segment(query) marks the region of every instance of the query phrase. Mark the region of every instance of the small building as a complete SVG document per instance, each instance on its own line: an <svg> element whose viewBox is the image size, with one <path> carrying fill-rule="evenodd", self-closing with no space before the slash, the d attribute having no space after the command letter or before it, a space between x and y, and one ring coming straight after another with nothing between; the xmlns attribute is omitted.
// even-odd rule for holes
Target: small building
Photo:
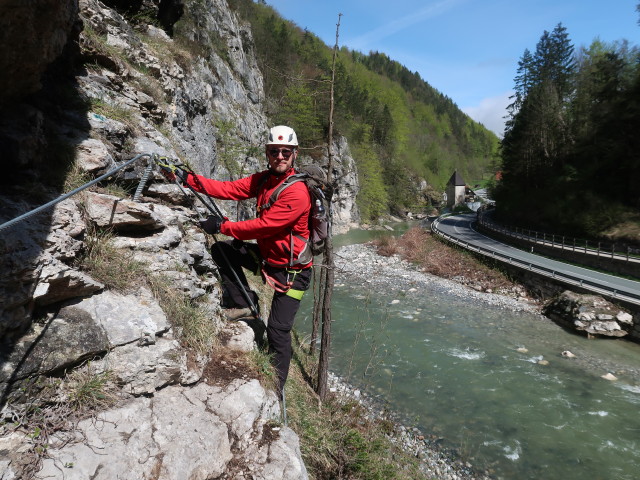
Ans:
<svg viewBox="0 0 640 480"><path fill-rule="evenodd" d="M446 195L446 204L449 209L453 209L458 205L465 203L466 185L460 174L459 174L456 169L447 184L445 193Z"/></svg>

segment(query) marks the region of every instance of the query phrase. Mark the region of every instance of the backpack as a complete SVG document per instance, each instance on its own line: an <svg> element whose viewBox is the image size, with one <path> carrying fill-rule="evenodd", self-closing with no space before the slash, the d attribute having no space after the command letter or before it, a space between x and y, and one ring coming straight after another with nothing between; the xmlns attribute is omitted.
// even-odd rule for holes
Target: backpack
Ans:
<svg viewBox="0 0 640 480"><path fill-rule="evenodd" d="M310 238L307 242L313 255L319 255L323 250L325 244L325 240L329 234L330 226L330 219L331 199L333 192L333 188L327 181L325 172L320 166L311 164L295 169L296 173L286 178L271 194L268 201L263 205L259 206L259 210L269 209L278 198L281 192L289 186L296 182L303 181L307 187L310 195L311 203L311 207L309 217L309 222Z"/></svg>

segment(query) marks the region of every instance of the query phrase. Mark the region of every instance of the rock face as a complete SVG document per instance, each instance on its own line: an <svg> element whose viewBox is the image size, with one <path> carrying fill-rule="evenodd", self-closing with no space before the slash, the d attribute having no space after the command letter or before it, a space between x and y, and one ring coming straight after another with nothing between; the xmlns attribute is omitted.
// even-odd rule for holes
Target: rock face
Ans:
<svg viewBox="0 0 640 480"><path fill-rule="evenodd" d="M628 335L629 331L633 326L633 318L629 313L622 311L616 306L598 296L579 294L569 291L565 291L546 305L542 313L566 328L586 333L593 336L614 337L622 337Z"/></svg>
<svg viewBox="0 0 640 480"><path fill-rule="evenodd" d="M0 5L0 49L3 53L0 58L0 105L9 100L14 100L36 91L41 87L41 77L47 66L61 54L72 31L73 26L77 19L78 0L38 0L27 2L19 0L7 0Z"/></svg>
<svg viewBox="0 0 640 480"><path fill-rule="evenodd" d="M278 429L278 435L267 435L274 427L265 420L277 416L278 405L274 394L267 395L256 380L248 382L237 381L225 388L201 384L188 390L175 387L166 388L150 398L140 399L100 414L98 418L81 422L78 426L76 434L81 441L72 442L54 452L46 459L36 479L61 478L61 471L68 480L131 478L182 479L239 478L246 473L257 479L286 479L295 480L307 478L306 469L301 461L297 437L287 428ZM233 450L241 452L234 455Z"/></svg>
<svg viewBox="0 0 640 480"><path fill-rule="evenodd" d="M85 232L85 228L80 211L74 201L69 199L58 204L51 212L31 217L0 234L0 269L2 273L0 280L0 336L4 337L24 332L30 324L31 313L36 305L50 305L67 299L90 294L102 289L103 285L75 268L72 263L85 246L81 239ZM0 221L3 222L16 217L25 210L25 203L14 199L3 198L4 208L0 216ZM27 210L35 207L35 205L27 203Z"/></svg>
<svg viewBox="0 0 640 480"><path fill-rule="evenodd" d="M355 161L351 155L349 147L345 137L340 136L335 139L332 147L334 158L332 177L334 179L340 179L332 199L332 232L335 234L343 233L360 224L360 218L359 211L355 202L359 189L359 185ZM328 163L328 156L326 150L321 160L321 165L326 166Z"/></svg>
<svg viewBox="0 0 640 480"><path fill-rule="evenodd" d="M35 391L73 372L90 371L92 375L107 375L120 400L91 419L81 420L72 432L60 431L53 435L37 478L208 478L307 479L295 433L279 425L280 413L276 397L257 382L246 377L220 386L205 376L206 353L188 353L179 343L184 327L165 311L142 279L123 292L104 288L113 281L81 268L83 257L89 254L98 234L107 230L113 236L105 243L126 263L144 263L147 274L164 280L186 301L196 300L214 331L223 330L220 309L220 288L205 236L196 228L197 218L191 197L153 171L137 203L130 198L147 165L143 159L101 183L99 188L75 196L0 232L0 466L0 478L19 478L26 453L35 449L35 440L25 428L12 431L5 425L23 410L24 392ZM17 167L2 178L0 224L9 221L73 188L55 177L64 172L75 187L144 152L187 161L198 173L225 180L264 169L262 145L267 128L262 77L258 69L249 25L241 24L225 0L189 2L144 0L136 2L86 0L66 1L37 0L33 2L3 2L0 13L3 56L0 103L11 100L11 107L0 111L0 154ZM354 200L357 189L356 169L345 139L339 138L334 145L334 177L343 179L334 198L335 227L341 231L359 220ZM252 329L239 325L224 332L227 347L245 352L256 347ZM238 208L236 202L220 202L227 215L245 218L256 213L250 202ZM155 16L163 29L141 23L142 14ZM55 59L64 51L64 69ZM50 184L49 190L29 185Z"/></svg>
<svg viewBox="0 0 640 480"><path fill-rule="evenodd" d="M106 374L120 397L116 405L54 433L47 440L47 454L33 478L63 478L72 479L153 478L175 480L186 478L261 478L306 479L307 475L296 435L290 430L279 425L280 411L276 396L254 380L245 377L219 383L213 374L204 375L207 355L188 355L176 337L181 326L175 326L150 291L141 285L126 293L104 290L56 302L43 321L32 324L27 333L12 342L5 341L0 350L0 377L1 419L6 420L20 416L22 402L29 401L21 392L36 391L61 374L87 362L80 370L88 370L94 379ZM209 313L209 320L218 330L222 330L219 305L220 289L212 274L213 264L201 233L197 233L181 207L141 204L160 213L162 232L149 231L143 226L128 232L132 237L116 236L111 242L119 245L123 256L128 252L146 261L151 271L161 273L182 289L186 298L197 298ZM21 465L35 462L24 458L35 443L28 428L14 430L3 423L0 427L0 478L22 478ZM226 328L225 340L230 348L247 352L256 346L252 328L240 323ZM70 254L68 238L59 232L55 239L49 238L49 252L55 252L63 259ZM140 210L140 205L128 205L125 201L122 213L125 218ZM40 275L35 290L48 283L49 276Z"/></svg>
<svg viewBox="0 0 640 480"><path fill-rule="evenodd" d="M122 14L96 0L80 0L79 16L73 19L83 26L78 41L82 55L76 62L85 62L73 78L57 79L79 98L73 109L66 111L39 98L0 115L0 134L12 137L2 153L16 159L21 174L38 176L47 154L57 147L65 157L73 150L77 167L86 176L101 174L139 153L153 153L187 160L196 171L224 180L265 168L260 150L268 124L263 111L264 94L261 75L257 67L249 26L240 23L224 0L193 2L183 9L180 2L144 2L134 8L130 2L108 2L123 12L142 8L174 20L181 35L203 46L190 51L156 27L132 26ZM114 195L91 192L64 202L52 210L11 228L11 241L0 231L0 243L7 241L0 263L4 274L0 282L0 332L22 333L28 328L33 308L100 291L102 284L87 277L72 264L83 247L84 223L79 218L86 215L94 227L125 233L144 230L144 240L131 235L117 246L130 248L139 243L147 244L137 258L159 264L146 253L168 242L174 246L179 242L179 233L172 227L161 205L146 202L138 204ZM333 233L342 233L360 220L355 202L358 186L356 167L345 138L338 137L334 144L334 178L341 178L333 201ZM192 200L153 172L144 194L175 204L191 205ZM43 203L15 197L1 197L4 206L0 221L7 221ZM230 218L246 219L256 214L253 202L219 202ZM138 183L146 162L142 160L118 175L121 182ZM63 251L49 253L44 246L58 235L66 235ZM195 298L202 293L199 289L184 284ZM182 17L167 14L183 11ZM313 161L301 156L300 163ZM318 161L326 165L326 155ZM28 13L34 22L38 15ZM57 195L51 191L47 200ZM58 221L60 214L69 217Z"/></svg>

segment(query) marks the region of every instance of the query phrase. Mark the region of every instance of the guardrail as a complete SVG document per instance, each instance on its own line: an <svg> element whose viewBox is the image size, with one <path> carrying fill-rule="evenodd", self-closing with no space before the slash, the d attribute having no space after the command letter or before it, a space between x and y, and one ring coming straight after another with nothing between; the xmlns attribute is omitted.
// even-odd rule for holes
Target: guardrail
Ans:
<svg viewBox="0 0 640 480"><path fill-rule="evenodd" d="M460 240L437 229L437 225L440 221L440 217L431 224L431 231L447 240L460 246L466 249L516 267L569 285L576 286L595 293L615 299L625 301L636 305L640 305L640 290L638 293L626 291L622 291L602 285L594 281L582 279L573 275L558 271L529 262L526 262L511 256L503 254L494 250L474 245L469 242Z"/></svg>
<svg viewBox="0 0 640 480"><path fill-rule="evenodd" d="M581 254L596 256L600 258L613 259L629 262L640 263L640 256L637 255L639 252L627 246L625 251L616 249L616 243L609 244L592 241L592 245L590 248L588 240L574 238L556 234L552 234L524 229L512 229L487 219L487 212L480 212L478 216L478 221L483 227L496 232L502 235L526 242L569 251Z"/></svg>

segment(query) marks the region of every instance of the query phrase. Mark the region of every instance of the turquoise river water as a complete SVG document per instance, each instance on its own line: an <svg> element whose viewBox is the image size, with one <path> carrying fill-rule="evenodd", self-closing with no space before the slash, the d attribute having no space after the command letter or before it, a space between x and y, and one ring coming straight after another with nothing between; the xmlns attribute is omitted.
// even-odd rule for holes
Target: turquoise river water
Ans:
<svg viewBox="0 0 640 480"><path fill-rule="evenodd" d="M338 283L334 291L331 370L378 400L403 418L406 425L416 426L426 434L440 437L444 446L453 449L479 469L486 469L498 479L591 480L634 480L640 477L640 345L622 340L592 340L567 332L543 317L527 313L516 313L470 300L454 298L435 288L403 298L401 291L370 291L359 285ZM297 329L302 335L310 332L310 294L298 316ZM371 233L355 232L335 238L336 245L365 241ZM604 380L601 375L611 372L617 376L617 381ZM571 359L560 356L566 349L577 356Z"/></svg>

